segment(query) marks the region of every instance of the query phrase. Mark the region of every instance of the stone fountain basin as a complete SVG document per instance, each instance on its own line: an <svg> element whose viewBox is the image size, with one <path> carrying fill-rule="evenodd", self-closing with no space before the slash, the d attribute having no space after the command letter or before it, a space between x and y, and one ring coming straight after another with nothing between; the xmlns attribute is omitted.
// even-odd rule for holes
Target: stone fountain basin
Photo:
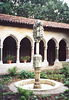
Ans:
<svg viewBox="0 0 69 100"><path fill-rule="evenodd" d="M40 79L41 85L41 89L35 89L33 88L34 86L35 79L24 79L26 80L22 80L14 83L15 86L18 87L19 87L23 89L33 90L35 92L39 91L37 92L41 91L45 91L55 89L59 87L60 85L60 83L56 81L48 79Z"/></svg>

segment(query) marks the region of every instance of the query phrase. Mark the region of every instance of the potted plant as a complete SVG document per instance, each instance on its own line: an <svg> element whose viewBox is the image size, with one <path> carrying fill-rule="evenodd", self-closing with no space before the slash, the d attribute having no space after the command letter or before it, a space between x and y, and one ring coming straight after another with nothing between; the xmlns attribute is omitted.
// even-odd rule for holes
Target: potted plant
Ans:
<svg viewBox="0 0 69 100"><path fill-rule="evenodd" d="M9 54L9 56L8 54L5 59L10 65L13 59L14 61L15 56Z"/></svg>
<svg viewBox="0 0 69 100"><path fill-rule="evenodd" d="M24 61L25 64L29 59L30 61L30 56L23 56L22 55L21 60Z"/></svg>

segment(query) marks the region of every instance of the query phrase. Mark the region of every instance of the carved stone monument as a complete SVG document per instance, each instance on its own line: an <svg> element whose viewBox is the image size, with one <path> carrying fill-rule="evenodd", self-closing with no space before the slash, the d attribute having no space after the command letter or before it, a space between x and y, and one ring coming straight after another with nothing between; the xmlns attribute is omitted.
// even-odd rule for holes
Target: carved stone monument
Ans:
<svg viewBox="0 0 69 100"><path fill-rule="evenodd" d="M35 72L35 79L34 88L38 88L36 89L41 88L40 77L41 68L42 64L42 57L39 53L39 43L42 38L43 38L43 34L44 30L42 24L38 19L33 27L33 36L36 43L36 53L33 57L33 65Z"/></svg>

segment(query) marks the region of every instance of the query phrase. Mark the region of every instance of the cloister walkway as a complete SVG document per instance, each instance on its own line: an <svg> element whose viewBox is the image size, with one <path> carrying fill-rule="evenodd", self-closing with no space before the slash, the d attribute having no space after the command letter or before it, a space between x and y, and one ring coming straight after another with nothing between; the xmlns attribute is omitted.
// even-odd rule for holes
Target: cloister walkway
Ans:
<svg viewBox="0 0 69 100"><path fill-rule="evenodd" d="M18 63L5 64L0 64L0 75L3 74L8 74L8 68L13 68L15 65L17 68L17 72L20 72L22 70L34 71L33 64L28 62L29 63L22 63L16 64ZM51 70L58 69L57 66L53 66L55 65L51 66L42 66L41 69L43 71ZM44 65L44 64L43 63L43 65ZM59 66L59 68L60 68L60 67Z"/></svg>

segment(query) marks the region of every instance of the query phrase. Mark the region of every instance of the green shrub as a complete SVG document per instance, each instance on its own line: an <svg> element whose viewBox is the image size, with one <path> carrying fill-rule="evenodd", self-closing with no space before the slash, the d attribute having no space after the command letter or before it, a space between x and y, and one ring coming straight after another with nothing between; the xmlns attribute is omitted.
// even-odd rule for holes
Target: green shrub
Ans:
<svg viewBox="0 0 69 100"><path fill-rule="evenodd" d="M2 79L0 79L0 100L4 99L3 98L5 89L8 89L6 85L5 86L5 81Z"/></svg>
<svg viewBox="0 0 69 100"><path fill-rule="evenodd" d="M29 100L30 97L33 93L33 91L23 89L19 87L18 88L17 90L19 91L17 91L19 100ZM20 99L23 98L25 99Z"/></svg>
<svg viewBox="0 0 69 100"><path fill-rule="evenodd" d="M6 88L6 86L10 80L12 78L10 76L0 79L0 89L3 88L3 90L5 86Z"/></svg>
<svg viewBox="0 0 69 100"><path fill-rule="evenodd" d="M53 71L49 70L51 71L47 71L47 74L53 74Z"/></svg>
<svg viewBox="0 0 69 100"><path fill-rule="evenodd" d="M19 77L23 79L28 78L34 78L35 76L34 72L30 72L26 70L22 70L19 74Z"/></svg>
<svg viewBox="0 0 69 100"><path fill-rule="evenodd" d="M48 73L46 71L42 71L40 74L40 78L44 78L47 79L48 77L46 73Z"/></svg>
<svg viewBox="0 0 69 100"><path fill-rule="evenodd" d="M69 100L69 89L66 90L62 93L60 94L60 98L63 98L60 100Z"/></svg>
<svg viewBox="0 0 69 100"><path fill-rule="evenodd" d="M65 78L64 81L64 82L69 81L69 78Z"/></svg>
<svg viewBox="0 0 69 100"><path fill-rule="evenodd" d="M12 81L12 77L10 76L8 76L3 79L3 80L5 83L7 85L9 81Z"/></svg>
<svg viewBox="0 0 69 100"><path fill-rule="evenodd" d="M21 100L26 100L25 96L21 96L20 99Z"/></svg>
<svg viewBox="0 0 69 100"><path fill-rule="evenodd" d="M68 87L69 87L69 81L67 81L63 84Z"/></svg>
<svg viewBox="0 0 69 100"><path fill-rule="evenodd" d="M15 95L15 93L11 92L7 92L2 94L6 95Z"/></svg>
<svg viewBox="0 0 69 100"><path fill-rule="evenodd" d="M58 69L59 70L54 70L53 73L58 74L60 74L60 70Z"/></svg>
<svg viewBox="0 0 69 100"><path fill-rule="evenodd" d="M49 99L50 96L51 98L51 95L44 94L42 97L44 99Z"/></svg>
<svg viewBox="0 0 69 100"><path fill-rule="evenodd" d="M34 100L38 100L36 95L33 95L31 99Z"/></svg>
<svg viewBox="0 0 69 100"><path fill-rule="evenodd" d="M64 74L66 79L68 76L69 78L69 68L67 67L63 67L65 68L60 69L60 74Z"/></svg>
<svg viewBox="0 0 69 100"><path fill-rule="evenodd" d="M55 100L58 100L60 98L57 96L55 96Z"/></svg>
<svg viewBox="0 0 69 100"><path fill-rule="evenodd" d="M12 76L13 76L17 75L16 71L17 73L17 67L16 66L12 68L10 68L8 69L8 73Z"/></svg>
<svg viewBox="0 0 69 100"><path fill-rule="evenodd" d="M69 97L69 90L68 88L65 92L64 90L64 95L68 97Z"/></svg>

